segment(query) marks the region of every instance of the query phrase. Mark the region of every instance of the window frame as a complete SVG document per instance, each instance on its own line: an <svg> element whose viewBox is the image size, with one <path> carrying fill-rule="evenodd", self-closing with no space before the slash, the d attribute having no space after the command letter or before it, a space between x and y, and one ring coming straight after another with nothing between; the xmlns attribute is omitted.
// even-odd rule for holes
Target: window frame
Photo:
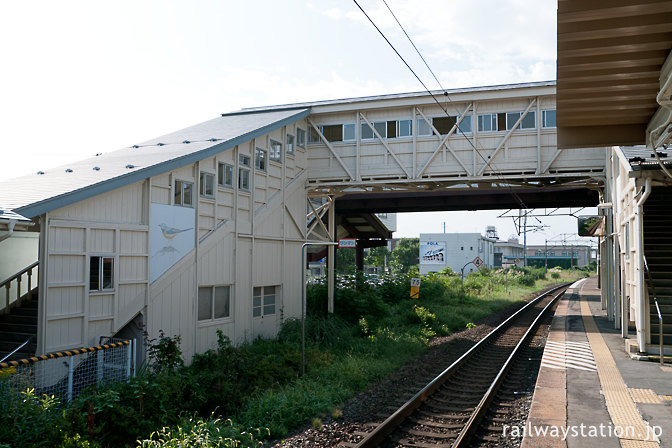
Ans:
<svg viewBox="0 0 672 448"><path fill-rule="evenodd" d="M214 199L215 195L215 174L205 171L201 171L199 174L199 195L205 198ZM207 192L208 182L208 178L210 181L210 193Z"/></svg>
<svg viewBox="0 0 672 448"><path fill-rule="evenodd" d="M269 157L269 161L273 161L275 162L282 163L283 145L282 143L274 139L270 139L269 144L269 149L268 153ZM274 149L274 147L279 148L278 150Z"/></svg>
<svg viewBox="0 0 672 448"><path fill-rule="evenodd" d="M295 145L296 140L294 135L292 134L287 133L285 139L285 150L286 154L294 155L295 151Z"/></svg>
<svg viewBox="0 0 672 448"><path fill-rule="evenodd" d="M218 162L217 185L222 187L233 188L233 181L235 177L235 167L231 164L224 162ZM230 183L226 182L226 169L230 169L231 176L230 177ZM220 182L221 179L224 182Z"/></svg>
<svg viewBox="0 0 672 448"><path fill-rule="evenodd" d="M238 160L239 164L238 173L238 187L239 191L250 192L250 177L251 165L250 167L251 160L251 156L244 154L239 154ZM245 188L242 184L243 177L247 178L246 179L247 185Z"/></svg>
<svg viewBox="0 0 672 448"><path fill-rule="evenodd" d="M258 147L255 147L254 165L256 170L258 170L266 172L268 164L268 151Z"/></svg>
<svg viewBox="0 0 672 448"><path fill-rule="evenodd" d="M174 182L173 201L173 205L194 208L194 183L189 181L185 181L180 179L175 179ZM184 200L185 196L185 190L188 186L191 198L190 199L191 203L186 205ZM177 199L178 183L180 186L179 190L180 192L180 200L178 203Z"/></svg>
<svg viewBox="0 0 672 448"><path fill-rule="evenodd" d="M557 128L557 109L545 109L547 110L542 110L542 129L550 129ZM547 116L548 112L553 112L554 116L554 125L551 126L547 125Z"/></svg>
<svg viewBox="0 0 672 448"><path fill-rule="evenodd" d="M231 320L233 319L232 301L232 285L206 285L198 287L197 308L196 319L198 324L217 322ZM226 307L228 314L220 317L216 317L216 292L218 288L226 288L228 292L226 296L228 300L228 303ZM201 290L205 290L210 289L210 313L208 318L200 319L201 305L200 301L201 299Z"/></svg>
<svg viewBox="0 0 672 448"><path fill-rule="evenodd" d="M306 130L302 128L298 127L296 129L296 143L297 147L304 148L305 150L306 144Z"/></svg>
<svg viewBox="0 0 672 448"><path fill-rule="evenodd" d="M263 318L267 316L273 316L277 315L277 299L279 292L279 285L268 285L264 286L257 286L253 287L252 304L252 318ZM273 303L269 305L266 301L266 298L273 296ZM271 306L273 307L273 313L267 313L266 309ZM257 306L254 299L259 299L259 305ZM272 294L267 293L267 289L272 289ZM259 291L260 295L257 295L257 291Z"/></svg>
<svg viewBox="0 0 672 448"><path fill-rule="evenodd" d="M88 289L89 293L107 293L115 291L115 273L116 257L113 255L99 255L95 254L93 255L89 255L89 270ZM98 285L97 289L91 289L91 276L92 272L91 270L92 264L91 260L95 258L99 259L98 266L98 280L97 278ZM110 282L111 286L105 289L104 268L104 260L111 259L112 267Z"/></svg>

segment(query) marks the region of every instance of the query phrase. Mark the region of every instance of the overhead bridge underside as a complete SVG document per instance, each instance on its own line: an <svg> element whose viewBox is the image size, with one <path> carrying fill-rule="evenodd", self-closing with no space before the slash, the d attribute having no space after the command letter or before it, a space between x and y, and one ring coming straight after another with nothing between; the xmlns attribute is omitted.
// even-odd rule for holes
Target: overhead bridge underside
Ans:
<svg viewBox="0 0 672 448"><path fill-rule="evenodd" d="M393 192L344 194L335 201L337 214L368 213L372 212L383 213L474 210L542 208L551 207L585 207L596 206L599 202L599 192L595 189L584 187L548 187L526 188L507 188L500 187L489 189L459 190L418 192Z"/></svg>

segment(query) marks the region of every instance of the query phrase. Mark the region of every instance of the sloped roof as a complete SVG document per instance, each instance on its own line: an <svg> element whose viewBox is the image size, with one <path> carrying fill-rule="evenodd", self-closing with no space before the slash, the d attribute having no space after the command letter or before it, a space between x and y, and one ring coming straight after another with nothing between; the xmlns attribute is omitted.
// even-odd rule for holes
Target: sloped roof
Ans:
<svg viewBox="0 0 672 448"><path fill-rule="evenodd" d="M309 115L309 108L293 109L252 113L229 114L129 147L45 171L12 179L0 181L0 206L30 218L44 213L173 169L193 163L265 134Z"/></svg>

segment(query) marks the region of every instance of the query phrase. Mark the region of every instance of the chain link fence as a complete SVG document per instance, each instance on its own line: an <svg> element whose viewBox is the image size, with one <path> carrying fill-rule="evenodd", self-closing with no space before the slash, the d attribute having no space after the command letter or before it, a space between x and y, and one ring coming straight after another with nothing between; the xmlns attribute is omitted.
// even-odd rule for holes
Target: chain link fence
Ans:
<svg viewBox="0 0 672 448"><path fill-rule="evenodd" d="M75 398L85 389L91 386L117 382L126 381L135 374L134 362L135 358L135 340L119 340L109 339L108 343L93 347L74 349L11 362L0 363L0 377L7 375L4 381L6 386L21 391L32 388L37 396L53 395L64 401L70 401Z"/></svg>

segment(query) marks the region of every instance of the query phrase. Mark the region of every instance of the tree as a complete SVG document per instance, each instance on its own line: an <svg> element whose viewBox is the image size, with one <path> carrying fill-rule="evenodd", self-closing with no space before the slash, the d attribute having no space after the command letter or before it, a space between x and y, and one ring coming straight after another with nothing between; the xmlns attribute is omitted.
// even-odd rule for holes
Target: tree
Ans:
<svg viewBox="0 0 672 448"><path fill-rule="evenodd" d="M378 267L383 267L391 261L391 255L386 245L369 249L364 261L367 266Z"/></svg>
<svg viewBox="0 0 672 448"><path fill-rule="evenodd" d="M401 272L407 272L412 267L418 265L419 255L419 238L402 238L398 243L392 252L392 260L398 265Z"/></svg>
<svg viewBox="0 0 672 448"><path fill-rule="evenodd" d="M355 255L355 249L348 248L336 249L336 272L341 274L354 272L356 270Z"/></svg>

